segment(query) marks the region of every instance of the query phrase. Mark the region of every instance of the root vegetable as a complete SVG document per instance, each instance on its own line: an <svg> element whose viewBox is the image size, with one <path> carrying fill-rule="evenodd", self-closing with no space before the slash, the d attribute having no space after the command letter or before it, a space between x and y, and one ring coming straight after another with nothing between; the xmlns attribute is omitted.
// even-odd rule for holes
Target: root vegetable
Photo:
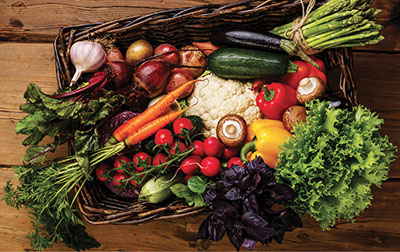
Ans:
<svg viewBox="0 0 400 252"><path fill-rule="evenodd" d="M174 90L178 88L188 81L193 80L193 78L190 72L185 69L179 68L175 68L171 71L171 75L169 77L167 85L165 89L166 93ZM193 90L194 86L192 86L192 88L187 89L185 92L180 95L179 99L184 98L191 94Z"/></svg>
<svg viewBox="0 0 400 252"><path fill-rule="evenodd" d="M128 48L126 52L125 58L126 62L127 62L133 65L137 65L138 62L151 56L152 56L153 52L153 48L150 43L143 39L141 39L132 43Z"/></svg>
<svg viewBox="0 0 400 252"><path fill-rule="evenodd" d="M107 58L106 53L102 46L98 43L91 41L79 41L74 43L71 47L70 56L72 64L74 65L76 70L74 75L71 81L70 86L74 85L80 77L82 73L89 72L94 72L98 70L107 62Z"/></svg>
<svg viewBox="0 0 400 252"><path fill-rule="evenodd" d="M110 61L123 61L124 59L123 55L120 50L116 47L114 47L109 50L108 49L107 56L107 60Z"/></svg>
<svg viewBox="0 0 400 252"><path fill-rule="evenodd" d="M136 70L134 74L134 78L135 82L147 92L147 96L150 98L156 97L163 92L165 88L170 74L172 69L172 65L166 61L161 59L153 59L145 62L139 66Z"/></svg>
<svg viewBox="0 0 400 252"><path fill-rule="evenodd" d="M161 55L157 58L163 59L168 62L174 65L176 65L179 61L179 55L178 51L176 47L170 44L161 44L154 49L154 55Z"/></svg>
<svg viewBox="0 0 400 252"><path fill-rule="evenodd" d="M184 69L190 72L194 79L200 76L204 71L206 67L206 57L202 52L201 50L196 47L191 45L187 45L187 46L182 47L179 53L180 59L179 63L183 66L188 66L183 68Z"/></svg>

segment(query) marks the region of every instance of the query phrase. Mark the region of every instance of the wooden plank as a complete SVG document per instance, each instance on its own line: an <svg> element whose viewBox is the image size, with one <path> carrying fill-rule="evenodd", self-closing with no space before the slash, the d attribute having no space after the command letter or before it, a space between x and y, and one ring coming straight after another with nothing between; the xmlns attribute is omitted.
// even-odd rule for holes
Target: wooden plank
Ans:
<svg viewBox="0 0 400 252"><path fill-rule="evenodd" d="M384 183L381 189L374 188L372 206L367 209L357 218L355 223L340 222L332 231L321 231L317 222L308 216L303 217L304 227L286 234L282 246L274 242L268 246L257 245L256 250L373 250L398 250L400 246L400 233L398 209L400 208L400 181L392 181ZM171 221L158 221L137 225L93 225L87 224L87 231L102 244L97 250L102 251L132 250L167 251L187 251L202 250L223 251L234 250L226 236L221 242L200 241L196 239L198 227L206 216L198 215L199 216L181 218ZM6 248L11 251L29 250L30 245L25 235L32 230L27 209L17 210L6 205L4 201L0 201L0 248ZM8 168L1 168L0 185L4 185L5 181L11 180L14 185L17 181L13 176L13 171ZM61 243L57 243L49 250L54 251L70 250ZM0 189L0 198L4 197L4 191Z"/></svg>
<svg viewBox="0 0 400 252"><path fill-rule="evenodd" d="M57 34L60 27L92 23L103 22L125 17L137 16L168 9L197 6L211 3L224 4L232 2L228 0L215 0L211 1L193 0L185 0L181 1L173 0L164 0L134 1L125 0L107 3L103 1L85 0L75 0L66 2L61 0L54 1L34 0L27 1L17 0L4 0L0 2L0 40L24 42L52 42ZM377 22L386 26L382 33L387 38L377 45L370 46L359 49L366 50L383 50L400 51L400 34L398 31L398 22L400 15L400 8L397 4L397 1L387 0L375 0L371 6L384 10L379 16Z"/></svg>

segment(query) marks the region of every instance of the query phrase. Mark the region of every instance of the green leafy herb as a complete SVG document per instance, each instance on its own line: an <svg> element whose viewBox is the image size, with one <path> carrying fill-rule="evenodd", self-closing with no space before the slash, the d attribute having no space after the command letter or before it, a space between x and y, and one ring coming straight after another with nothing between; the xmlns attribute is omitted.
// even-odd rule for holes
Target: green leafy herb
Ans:
<svg viewBox="0 0 400 252"><path fill-rule="evenodd" d="M170 190L179 198L184 198L189 206L202 207L207 205L204 200L203 198L203 194L208 184L206 180L199 176L194 176L187 181L187 185L185 185L181 183L176 184L170 187Z"/></svg>
<svg viewBox="0 0 400 252"><path fill-rule="evenodd" d="M16 124L15 131L18 134L23 134L28 136L23 142L24 145L29 146L23 160L27 162L40 164L43 163L48 153L53 152L62 144L70 139L77 138L75 131L77 130L84 131L92 130L104 119L112 112L125 103L123 95L112 95L108 92L105 96L95 100L90 100L76 101L72 99L54 99L41 92L40 87L34 84L29 84L24 95L26 103L20 106L20 109L28 114ZM90 139L90 144L78 145L76 150L80 158L94 150L97 145L97 134L95 138ZM51 144L38 145L46 135L55 139Z"/></svg>
<svg viewBox="0 0 400 252"><path fill-rule="evenodd" d="M382 182L388 178L390 163L394 160L397 147L390 143L387 136L383 137L378 133L383 121L374 113L362 106L356 106L351 111L328 107L330 102L321 102L316 100L306 105L308 109L307 122L303 124L297 124L294 128L294 138L282 145L277 168L276 177L278 182L288 184L298 195L290 205L301 213L308 213L318 221L323 229L328 229L340 219L351 221L357 215L370 205L372 196L371 185L381 186Z"/></svg>

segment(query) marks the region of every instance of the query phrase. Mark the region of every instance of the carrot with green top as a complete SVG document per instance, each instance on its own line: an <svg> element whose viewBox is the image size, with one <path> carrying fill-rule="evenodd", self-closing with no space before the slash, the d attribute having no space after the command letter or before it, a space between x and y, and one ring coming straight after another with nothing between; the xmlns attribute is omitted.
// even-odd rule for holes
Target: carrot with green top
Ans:
<svg viewBox="0 0 400 252"><path fill-rule="evenodd" d="M137 116L127 121L120 126L113 132L113 136L107 143L107 145L112 144L123 141L129 134L144 125L154 120L165 112L174 101L192 85L199 80L191 80L180 87L172 91L167 94L161 99L153 105Z"/></svg>

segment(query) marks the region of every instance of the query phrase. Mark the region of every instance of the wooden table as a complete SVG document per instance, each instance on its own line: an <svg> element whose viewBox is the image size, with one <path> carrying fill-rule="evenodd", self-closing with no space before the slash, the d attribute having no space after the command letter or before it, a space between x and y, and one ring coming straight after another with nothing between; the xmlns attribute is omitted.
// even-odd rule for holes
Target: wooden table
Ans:
<svg viewBox="0 0 400 252"><path fill-rule="evenodd" d="M0 184L2 188L7 180L17 181L10 166L19 164L25 149L21 144L25 136L15 136L14 125L25 115L19 111L18 106L24 103L23 93L28 83L36 83L41 86L43 91L50 93L57 89L52 43L60 27L64 26L106 21L121 17L137 15L173 8L193 6L208 3L226 3L232 1L226 0L203 1L199 0L140 0L101 1L85 0L55 1L33 0L0 0L0 92L2 93L0 105ZM357 218L355 223L341 223L335 228L328 232L321 231L316 221L306 216L304 220L304 228L286 234L283 245L272 243L269 247L258 245L257 250L400 250L400 161L396 160L391 166L390 177L380 189L374 187L372 205ZM387 38L378 45L357 49L354 54L355 76L358 87L360 102L380 114L386 120L381 132L387 135L395 145L400 147L400 0L375 0L374 6L384 10L377 21L385 26L382 34ZM159 221L136 226L106 225L101 226L87 225L87 231L102 244L97 250L233 250L226 236L220 243L196 241L197 230L204 216L195 216L172 221ZM27 209L15 210L0 200L0 250L22 251L30 249L30 243L25 237L32 229ZM62 243L58 243L50 250L69 250ZM65 148L55 155L63 155L67 152ZM3 197L3 190L0 190L0 197Z"/></svg>

